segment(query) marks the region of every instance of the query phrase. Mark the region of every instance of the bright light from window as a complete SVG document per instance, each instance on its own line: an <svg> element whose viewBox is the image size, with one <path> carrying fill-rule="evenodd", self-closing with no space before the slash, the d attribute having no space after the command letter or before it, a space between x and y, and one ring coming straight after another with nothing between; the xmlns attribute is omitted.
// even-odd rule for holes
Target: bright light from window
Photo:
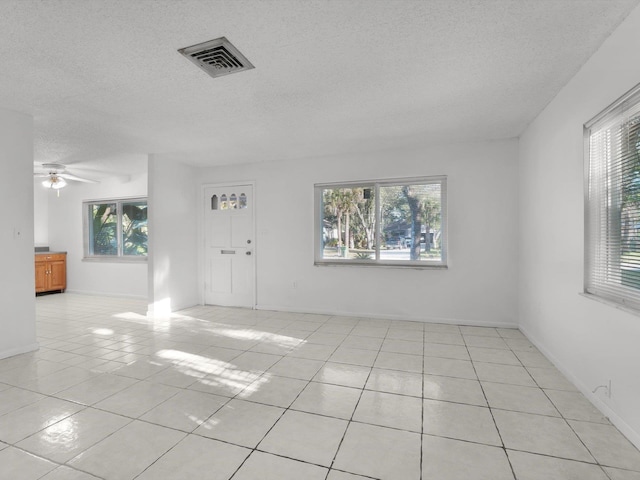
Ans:
<svg viewBox="0 0 640 480"><path fill-rule="evenodd" d="M315 260L316 264L386 265L447 267L446 214L446 177L423 177L419 178L338 184L315 185L316 209L316 247Z"/></svg>

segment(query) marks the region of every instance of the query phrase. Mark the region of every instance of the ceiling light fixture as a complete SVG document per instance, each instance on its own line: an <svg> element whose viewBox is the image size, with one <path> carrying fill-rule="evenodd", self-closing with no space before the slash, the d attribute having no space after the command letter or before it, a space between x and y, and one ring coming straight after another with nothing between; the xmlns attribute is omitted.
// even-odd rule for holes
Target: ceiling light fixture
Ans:
<svg viewBox="0 0 640 480"><path fill-rule="evenodd" d="M44 187L56 190L57 196L60 197L60 189L68 185L64 178L61 177L54 173L52 173L47 179L42 182L42 184Z"/></svg>
<svg viewBox="0 0 640 480"><path fill-rule="evenodd" d="M59 189L65 187L68 183L64 180L65 179L54 174L52 174L47 179L42 182L42 185L48 188Z"/></svg>
<svg viewBox="0 0 640 480"><path fill-rule="evenodd" d="M97 181L77 176L67 172L65 165L54 163L43 163L41 167L37 167L34 173L34 178L42 178L46 179L41 184L46 188L57 190L57 195L60 197L59 190L67 185L67 180L75 182L94 183L98 183ZM38 171L38 169L42 169L44 171Z"/></svg>

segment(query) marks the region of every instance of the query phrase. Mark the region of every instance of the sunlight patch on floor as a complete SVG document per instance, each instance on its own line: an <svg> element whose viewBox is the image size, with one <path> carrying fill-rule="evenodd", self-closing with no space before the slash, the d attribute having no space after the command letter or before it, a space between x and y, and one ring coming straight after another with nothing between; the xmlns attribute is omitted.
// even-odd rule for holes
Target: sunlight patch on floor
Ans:
<svg viewBox="0 0 640 480"><path fill-rule="evenodd" d="M286 347L297 347L307 342L301 339L258 330L250 329L213 328L207 330L218 335L243 340L250 340L262 342L268 342L280 345Z"/></svg>
<svg viewBox="0 0 640 480"><path fill-rule="evenodd" d="M155 354L160 358L170 362L180 373L194 377L203 385L214 387L220 387L231 391L243 389L254 383L259 378L262 376L262 372L258 371L254 372L238 369L236 365L223 361L181 351L168 349L159 351Z"/></svg>

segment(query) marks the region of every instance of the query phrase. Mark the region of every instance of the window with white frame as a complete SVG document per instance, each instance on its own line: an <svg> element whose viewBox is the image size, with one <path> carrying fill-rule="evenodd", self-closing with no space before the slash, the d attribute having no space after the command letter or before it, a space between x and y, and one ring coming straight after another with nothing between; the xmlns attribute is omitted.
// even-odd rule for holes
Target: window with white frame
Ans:
<svg viewBox="0 0 640 480"><path fill-rule="evenodd" d="M344 264L431 267L447 267L446 204L446 176L401 179L315 185L316 212L315 219L315 264Z"/></svg>
<svg viewBox="0 0 640 480"><path fill-rule="evenodd" d="M586 173L585 286L585 292L627 307L640 309L640 85L619 99L585 126Z"/></svg>
<svg viewBox="0 0 640 480"><path fill-rule="evenodd" d="M147 216L147 198L131 198L129 199L115 199L95 201L88 201L83 203L84 232L84 253L85 259L145 260L147 256L147 241L148 237Z"/></svg>

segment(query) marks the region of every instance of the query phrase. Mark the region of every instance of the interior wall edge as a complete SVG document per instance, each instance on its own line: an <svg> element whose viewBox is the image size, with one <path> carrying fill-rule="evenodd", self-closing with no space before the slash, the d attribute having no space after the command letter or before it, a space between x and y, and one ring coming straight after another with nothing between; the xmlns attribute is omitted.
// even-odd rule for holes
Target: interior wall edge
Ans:
<svg viewBox="0 0 640 480"><path fill-rule="evenodd" d="M0 360L18 355L35 351L39 350L40 347L38 343L34 343L22 347L5 350L0 352Z"/></svg>

